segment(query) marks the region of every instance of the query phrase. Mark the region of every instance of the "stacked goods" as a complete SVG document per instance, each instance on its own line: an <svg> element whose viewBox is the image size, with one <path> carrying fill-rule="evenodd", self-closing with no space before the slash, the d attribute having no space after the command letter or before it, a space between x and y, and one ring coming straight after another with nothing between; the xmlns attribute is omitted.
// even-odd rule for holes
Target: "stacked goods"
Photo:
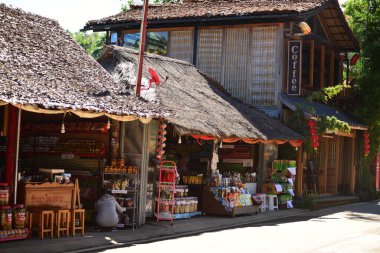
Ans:
<svg viewBox="0 0 380 253"><path fill-rule="evenodd" d="M25 217L26 219L25 208L21 205L17 205L9 206L9 188L7 183L1 183L0 190L0 241L12 240L21 239L25 238L30 237L31 233L29 229L25 229Z"/></svg>

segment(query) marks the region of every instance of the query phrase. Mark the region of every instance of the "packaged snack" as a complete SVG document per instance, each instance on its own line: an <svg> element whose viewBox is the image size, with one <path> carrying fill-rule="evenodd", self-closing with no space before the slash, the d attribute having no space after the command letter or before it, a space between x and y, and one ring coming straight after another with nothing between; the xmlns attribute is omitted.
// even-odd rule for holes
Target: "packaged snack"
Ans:
<svg viewBox="0 0 380 253"><path fill-rule="evenodd" d="M15 205L13 211L13 216L14 228L19 229L23 229L25 226L25 220L26 214L24 206L21 204L19 205Z"/></svg>
<svg viewBox="0 0 380 253"><path fill-rule="evenodd" d="M1 222L1 224L0 228L6 230L11 229L12 227L12 208L11 210L10 206L2 206L0 212Z"/></svg>

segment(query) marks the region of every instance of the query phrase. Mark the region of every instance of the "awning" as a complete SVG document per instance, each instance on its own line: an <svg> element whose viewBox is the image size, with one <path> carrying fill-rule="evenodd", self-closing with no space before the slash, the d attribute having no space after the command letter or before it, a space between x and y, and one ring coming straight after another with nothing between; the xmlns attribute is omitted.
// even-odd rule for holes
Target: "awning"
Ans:
<svg viewBox="0 0 380 253"><path fill-rule="evenodd" d="M301 97L295 96L289 96L285 94L280 94L280 100L282 104L294 112L300 105L307 118L323 116L334 116L338 119L347 123L352 129L366 130L369 128L365 125L360 123L349 115L341 110L328 105L315 102L310 102ZM310 114L307 108L311 107L315 110L315 114Z"/></svg>

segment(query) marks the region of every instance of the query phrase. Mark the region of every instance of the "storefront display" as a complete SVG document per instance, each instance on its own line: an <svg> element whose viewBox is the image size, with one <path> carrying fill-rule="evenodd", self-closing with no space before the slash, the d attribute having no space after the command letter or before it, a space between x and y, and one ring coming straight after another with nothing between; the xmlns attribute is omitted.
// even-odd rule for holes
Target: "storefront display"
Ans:
<svg viewBox="0 0 380 253"><path fill-rule="evenodd" d="M138 167L134 166L126 165L125 159L113 159L110 166L106 166L102 172L103 176L103 180L102 187L108 190L111 194L115 196L116 200L123 209L123 213L120 215L119 220L118 228L131 227L133 229L137 228L138 208L138 200L139 178Z"/></svg>
<svg viewBox="0 0 380 253"><path fill-rule="evenodd" d="M0 183L1 187L0 189L7 193L1 192L2 196L2 201L0 205L0 242L4 241L15 240L23 239L31 237L31 230L25 227L25 221L26 215L24 206L19 204L13 205L14 206L9 205L9 189L7 183Z"/></svg>
<svg viewBox="0 0 380 253"><path fill-rule="evenodd" d="M293 208L292 200L295 194L294 189L296 170L296 161L288 160L274 160L272 163L271 181L263 183L262 191L268 194L276 194L278 198L279 204L279 208L282 209Z"/></svg>

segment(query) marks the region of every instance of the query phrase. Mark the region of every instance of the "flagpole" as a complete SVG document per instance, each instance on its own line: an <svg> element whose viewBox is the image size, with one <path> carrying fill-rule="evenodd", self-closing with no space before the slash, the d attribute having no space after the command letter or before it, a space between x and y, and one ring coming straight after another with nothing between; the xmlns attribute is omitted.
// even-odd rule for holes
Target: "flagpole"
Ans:
<svg viewBox="0 0 380 253"><path fill-rule="evenodd" d="M143 67L144 53L146 41L146 30L147 22L148 8L148 4L149 0L144 0L143 9L143 16L141 25L140 30L140 42L139 51L138 70L137 76L136 91L136 96L138 97L140 96L141 88L142 73Z"/></svg>

